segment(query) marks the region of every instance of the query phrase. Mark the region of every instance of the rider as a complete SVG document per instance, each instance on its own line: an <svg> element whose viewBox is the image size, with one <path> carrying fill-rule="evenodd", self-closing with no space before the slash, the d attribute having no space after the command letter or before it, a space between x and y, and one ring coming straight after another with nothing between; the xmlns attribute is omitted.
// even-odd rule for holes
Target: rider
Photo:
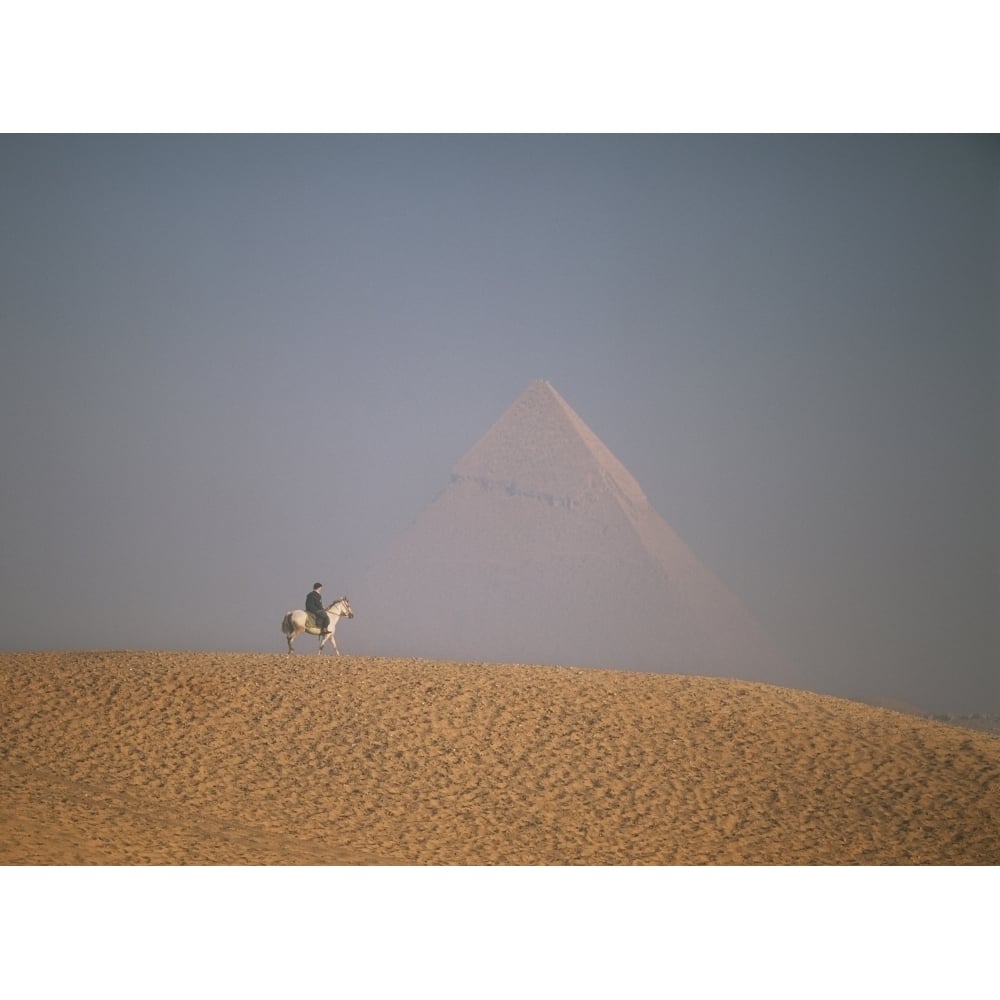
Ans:
<svg viewBox="0 0 1000 1000"><path fill-rule="evenodd" d="M305 603L305 610L315 615L316 624L320 629L322 634L327 634L331 631L329 627L330 621L330 617L323 605L321 593L322 587L322 583L316 582L312 590L307 596Z"/></svg>

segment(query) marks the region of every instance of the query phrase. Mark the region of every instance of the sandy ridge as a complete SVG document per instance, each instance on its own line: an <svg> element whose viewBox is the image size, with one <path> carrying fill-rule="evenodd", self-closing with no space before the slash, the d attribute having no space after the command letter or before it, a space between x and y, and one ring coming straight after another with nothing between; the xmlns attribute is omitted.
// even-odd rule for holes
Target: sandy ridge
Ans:
<svg viewBox="0 0 1000 1000"><path fill-rule="evenodd" d="M0 654L0 862L17 864L1000 864L1000 738L826 696L733 680L533 666L465 664L425 660L147 651Z"/></svg>

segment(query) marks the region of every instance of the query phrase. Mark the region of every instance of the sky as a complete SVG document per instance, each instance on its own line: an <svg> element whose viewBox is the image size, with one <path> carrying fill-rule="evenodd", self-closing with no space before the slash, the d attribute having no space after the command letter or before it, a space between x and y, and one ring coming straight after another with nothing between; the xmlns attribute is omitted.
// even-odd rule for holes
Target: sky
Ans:
<svg viewBox="0 0 1000 1000"><path fill-rule="evenodd" d="M0 649L285 649L279 621L319 579L329 600L352 591L369 565L447 484L450 469L533 379L546 378L637 479L651 503L799 666L810 689L943 713L1000 712L1000 140L988 135L808 136L541 135L83 136L0 135L0 407L2 438ZM336 633L342 652L378 655L376 627L360 608Z"/></svg>

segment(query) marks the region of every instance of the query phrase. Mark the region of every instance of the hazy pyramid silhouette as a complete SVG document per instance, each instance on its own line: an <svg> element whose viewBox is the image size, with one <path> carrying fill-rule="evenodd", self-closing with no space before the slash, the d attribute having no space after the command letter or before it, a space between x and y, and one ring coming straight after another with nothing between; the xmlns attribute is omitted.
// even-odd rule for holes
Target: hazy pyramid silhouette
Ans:
<svg viewBox="0 0 1000 1000"><path fill-rule="evenodd" d="M453 469L447 486L369 573L362 590L369 635L379 647L369 652L438 658L602 666L629 669L735 676L791 684L786 665L740 603L704 566L651 506L635 479L547 381L534 381Z"/></svg>

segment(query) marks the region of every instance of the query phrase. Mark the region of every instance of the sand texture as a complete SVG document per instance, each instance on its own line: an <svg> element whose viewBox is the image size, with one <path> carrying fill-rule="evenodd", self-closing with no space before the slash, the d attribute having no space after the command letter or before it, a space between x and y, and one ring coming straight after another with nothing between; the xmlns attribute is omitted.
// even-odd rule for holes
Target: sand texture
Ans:
<svg viewBox="0 0 1000 1000"><path fill-rule="evenodd" d="M0 862L9 865L409 864L413 865L1000 864L1000 737L834 698L736 680L556 668L323 655L97 651L0 654Z"/></svg>

